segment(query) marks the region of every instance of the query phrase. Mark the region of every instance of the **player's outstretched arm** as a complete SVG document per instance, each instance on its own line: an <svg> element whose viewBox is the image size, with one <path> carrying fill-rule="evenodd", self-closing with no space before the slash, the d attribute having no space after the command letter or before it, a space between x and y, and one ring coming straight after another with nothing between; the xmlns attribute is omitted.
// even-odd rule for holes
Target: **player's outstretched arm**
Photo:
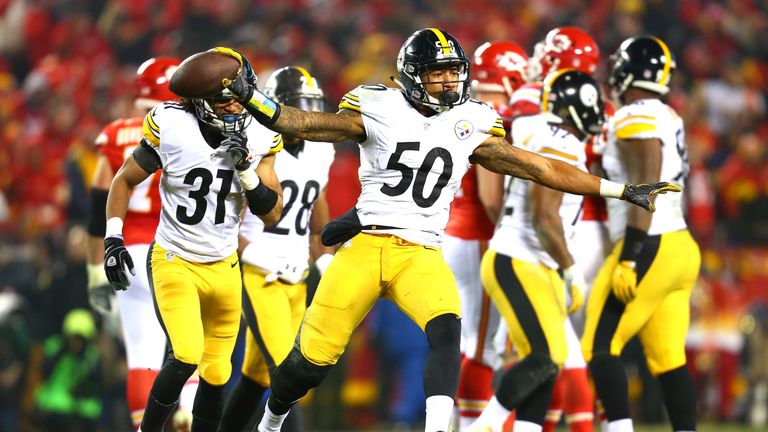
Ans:
<svg viewBox="0 0 768 432"><path fill-rule="evenodd" d="M503 138L492 136L478 146L470 157L470 162L479 164L492 171L529 180L560 191L582 195L596 195L625 200L642 207L649 211L655 211L651 198L657 193L680 192L681 187L664 182L636 185L629 184L623 185L609 181L582 171L566 163L541 156L510 145Z"/></svg>
<svg viewBox="0 0 768 432"><path fill-rule="evenodd" d="M292 107L282 105L269 98L258 90L255 85L248 81L244 72L233 80L223 78L222 85L230 91L241 105L260 123L275 131L310 141L327 142L338 142L348 140L359 142L364 141L366 136L362 117L359 113L347 110L342 110L335 114L320 112L310 112L302 111ZM244 70L250 67L243 59Z"/></svg>
<svg viewBox="0 0 768 432"><path fill-rule="evenodd" d="M364 141L366 137L364 125L361 114L350 110L343 109L336 113L314 112L302 111L292 107L281 105L281 112L274 124L268 127L278 132L289 134L308 141L327 142L334 143L349 140L360 142Z"/></svg>

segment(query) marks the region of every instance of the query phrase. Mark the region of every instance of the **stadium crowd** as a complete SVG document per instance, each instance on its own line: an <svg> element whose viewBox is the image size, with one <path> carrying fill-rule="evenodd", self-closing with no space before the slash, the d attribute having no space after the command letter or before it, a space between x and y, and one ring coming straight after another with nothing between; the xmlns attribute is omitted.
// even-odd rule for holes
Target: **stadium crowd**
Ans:
<svg viewBox="0 0 768 432"><path fill-rule="evenodd" d="M128 113L134 98L132 81L139 63L152 56L172 55L180 58L221 44L239 49L264 76L282 65L305 65L321 81L332 108L349 89L365 82L388 83L402 38L420 27L448 28L469 52L486 40L508 39L529 49L551 28L564 24L582 27L598 41L604 62L624 38L645 33L660 36L677 56L677 68L668 102L685 118L691 170L687 186L688 222L703 251L702 273L692 301L693 311L689 343L689 364L697 380L702 417L707 420L767 423L768 412L752 402L768 391L768 371L763 364L768 347L768 113L768 9L760 0L506 0L385 0L289 0L277 2L262 0L165 0L0 0L0 379L0 432L28 429L42 417L39 391L50 379L51 362L61 361L52 339L74 333L83 335L99 361L81 364L84 376L95 377L99 386L81 385L103 407L95 422L104 430L130 430L125 408L120 403L124 393L124 355L115 340L117 332L97 319L95 330L69 312L87 306L85 258L87 191L95 166L94 139L105 124ZM420 395L408 400L410 379L398 384L379 378L399 364L404 354L395 341L404 334L415 334L404 356L425 352L421 336L385 305L370 318L366 333L355 336L343 364L328 381L335 382L313 394L307 416L314 428L365 427L383 423L417 424L423 414ZM331 218L350 208L358 194L356 145L341 143L330 175L328 196ZM647 403L658 391L645 383L642 362L637 360L630 389L641 419L660 421L660 405ZM338 403L345 407L344 423L320 408ZM599 81L605 81L605 70L598 70ZM66 317L76 324L62 327ZM625 355L642 357L631 349ZM94 415L90 409L76 415Z"/></svg>

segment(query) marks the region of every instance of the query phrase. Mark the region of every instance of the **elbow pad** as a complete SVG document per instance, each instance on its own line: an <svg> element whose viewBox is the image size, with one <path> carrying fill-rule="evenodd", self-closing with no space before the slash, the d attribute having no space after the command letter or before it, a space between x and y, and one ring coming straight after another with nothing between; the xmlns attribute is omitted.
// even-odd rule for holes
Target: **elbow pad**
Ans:
<svg viewBox="0 0 768 432"><path fill-rule="evenodd" d="M103 189L92 188L90 192L90 202L89 215L87 229L89 234L98 237L104 237L106 232L106 206L108 194L108 191Z"/></svg>
<svg viewBox="0 0 768 432"><path fill-rule="evenodd" d="M253 189L245 191L249 209L253 214L259 216L268 214L275 206L278 200L278 193L267 187L261 182Z"/></svg>
<svg viewBox="0 0 768 432"><path fill-rule="evenodd" d="M160 157L155 149L143 138L140 145L136 147L133 153L133 158L140 167L148 173L151 174L162 168Z"/></svg>

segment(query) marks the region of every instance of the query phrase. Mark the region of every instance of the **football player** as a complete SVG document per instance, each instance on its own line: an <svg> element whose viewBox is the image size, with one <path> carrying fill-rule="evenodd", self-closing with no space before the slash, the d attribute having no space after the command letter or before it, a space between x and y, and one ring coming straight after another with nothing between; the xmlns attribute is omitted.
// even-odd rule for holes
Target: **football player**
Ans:
<svg viewBox="0 0 768 432"><path fill-rule="evenodd" d="M555 385L552 399L544 425L544 432L553 432L564 411L566 423L572 432L590 432L594 429L593 422L594 400L589 383L586 364L581 353L579 335L574 327L577 323L580 330L583 326L583 311L579 309L565 320L568 356ZM546 76L561 70L572 69L591 75L596 71L599 60L599 48L591 36L577 27L564 26L553 29L534 47L534 55L529 61L528 75L532 85L539 84ZM606 218L604 200L597 196L584 197L582 211L572 237L568 239L568 245L575 259L574 266L564 273L587 285L579 287L588 295L590 285L607 253L607 229L604 222ZM514 121L513 134L515 143L524 143L536 134L551 135L550 129L540 116L526 116ZM534 88L524 88L514 95L513 111L529 114L538 111L526 100L534 93ZM601 175L600 171L595 171L598 142L600 134L590 134L586 142L587 167L594 175ZM540 102L540 93L535 100Z"/></svg>
<svg viewBox="0 0 768 432"><path fill-rule="evenodd" d="M689 232L684 216L682 195L658 196L655 202L656 214L646 214L613 202L608 202L610 238L617 243L598 274L588 301L582 346L607 418L606 430L610 432L632 431L629 408L626 377L619 356L628 341L637 334L642 344L650 372L659 380L670 421L674 431L692 431L696 429L694 384L686 366L684 345L690 317L689 300L700 266L700 249ZM609 84L621 105L608 124L608 142L603 155L603 167L611 178L625 181L654 182L661 180L682 185L689 171L683 121L675 111L663 102L675 67L674 56L663 41L651 35L625 39L612 58Z"/></svg>
<svg viewBox="0 0 768 432"><path fill-rule="evenodd" d="M222 420L220 432L240 432L246 429L262 396L270 384L270 373L290 352L306 308L307 285L304 281L308 273L308 264L311 257L322 274L332 258L332 249L320 243L320 230L329 220L328 208L325 193L330 167L334 158L334 148L332 143L306 143L301 139L285 135L284 150L276 155L275 170L280 180L286 202L278 225L267 227L254 215L247 213L240 229L240 257L242 261L246 296L243 302L243 314L248 325L242 375L229 397ZM325 108L325 96L316 79L302 67L290 66L275 71L267 80L263 90L266 95L284 105L307 111L323 112Z"/></svg>
<svg viewBox="0 0 768 432"><path fill-rule="evenodd" d="M278 222L282 208L281 189L273 168L276 152L282 148L282 137L259 125L226 90L210 98L167 102L153 108L143 120L143 139L115 175L107 197L105 240L105 271L110 282L117 290L125 290L130 283L127 273L135 273L133 261L125 246L123 234L124 218L136 186L160 170L161 217L146 259L150 286L157 316L170 344L170 352L152 385L140 429L145 432L160 432L176 403L185 381L198 369L199 384L192 410L192 431L217 431L222 410L224 385L231 375L231 357L240 323L242 284L237 250L241 208L246 206L269 226ZM230 49L214 48L236 57L240 54ZM255 77L251 72L245 79L255 82Z"/></svg>
<svg viewBox="0 0 768 432"><path fill-rule="evenodd" d="M500 316L482 287L480 279L480 261L494 230L495 223L498 219L502 202L503 190L503 177L478 166L472 166L463 177L459 190L451 206L442 246L443 257L455 276L461 304L461 348L462 358L459 385L456 396L459 418L459 431L463 429L476 419L493 393L493 372L501 366L501 359L493 345L494 336L500 321ZM518 44L508 41L494 41L482 44L474 53L471 71L471 89L473 97L493 107L505 121L505 130L509 124L509 101L514 91L524 83L528 56Z"/></svg>
<svg viewBox="0 0 768 432"><path fill-rule="evenodd" d="M582 197L551 189L529 181L515 179L505 199L504 214L482 260L482 283L504 318L511 338L518 352L519 361L502 376L496 394L469 431L488 427L497 432L511 411L517 409L513 431L542 431L558 370L565 362L568 352L566 340L566 312L573 313L583 305L584 278L573 271L574 259L569 251L567 239L571 236L581 208ZM586 171L584 141L602 130L603 106L598 84L587 74L569 68L550 74L543 83L541 98L542 112L539 117L549 129L549 134L533 133L526 141L519 144L528 150ZM570 295L566 300L564 283Z"/></svg>
<svg viewBox="0 0 768 432"><path fill-rule="evenodd" d="M120 291L116 297L127 360L126 399L134 427L139 427L152 383L162 365L166 350L166 339L155 314L145 266L138 266L136 275L129 276L132 286L131 291ZM143 117L131 117L116 120L105 127L96 140L96 146L101 154L94 177L90 194L89 241L88 288L91 307L106 316L111 316L115 291L110 285L103 268L106 200L109 188L115 173L141 141ZM129 254L136 260L142 261L146 256L160 217L159 175L153 174L134 188L126 214L125 244ZM136 90L135 108L144 115L157 104L178 98L168 88L170 77L180 63L180 59L159 57L147 60L138 69L135 80ZM194 394L197 384L197 378L193 376L187 383L185 392ZM179 405L191 411L192 402L182 399Z"/></svg>
<svg viewBox="0 0 768 432"><path fill-rule="evenodd" d="M492 171L533 180L562 191L584 194L600 194L649 206L648 196L671 189L665 184L641 186L614 183L583 172L571 165L518 149L507 143L502 120L490 106L469 98L469 61L457 39L441 29L427 28L415 32L405 41L398 55L399 88L365 84L344 95L338 114L307 112L280 105L264 95L242 76L222 81L258 121L272 129L313 141L353 140L361 144L361 166L359 170L362 192L355 207L323 229L324 244L343 243L321 280L303 321L295 346L272 375L272 392L258 430L277 431L291 406L310 389L318 385L343 352L354 330L380 296L391 299L426 332L430 350L425 368L426 432L448 431L460 369L460 309L455 280L439 249L451 202L468 167L475 162Z"/></svg>

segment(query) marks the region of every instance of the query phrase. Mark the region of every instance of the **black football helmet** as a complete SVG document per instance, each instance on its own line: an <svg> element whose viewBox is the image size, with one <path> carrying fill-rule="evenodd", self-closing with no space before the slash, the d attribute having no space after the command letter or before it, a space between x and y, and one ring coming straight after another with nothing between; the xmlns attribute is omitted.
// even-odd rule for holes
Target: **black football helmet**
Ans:
<svg viewBox="0 0 768 432"><path fill-rule="evenodd" d="M566 69L552 73L546 77L542 85L541 100L542 113L548 122L556 124L571 123L582 135L582 139L589 135L596 135L601 133L603 124L605 120L604 111L604 105L597 82L589 75L583 72L572 69Z"/></svg>
<svg viewBox="0 0 768 432"><path fill-rule="evenodd" d="M426 105L436 111L441 112L445 111L468 100L470 79L469 70L470 63L463 49L456 38L442 30L434 28L426 28L413 33L402 46L397 57L398 82L407 98L416 103ZM443 91L436 97L428 94L422 81L421 76L431 70L452 68L456 67L459 75L458 84L458 91Z"/></svg>
<svg viewBox="0 0 768 432"><path fill-rule="evenodd" d="M238 133L244 131L253 119L249 113L244 109L238 114L226 114L218 117L212 108L213 104L232 100L234 97L229 90L225 88L217 94L208 98L200 99L191 99L195 114L199 121L212 128L226 134ZM242 72L251 85L256 86L256 76L249 62L245 61L240 53L229 48L221 47L217 47L208 51L225 52L240 60L242 67Z"/></svg>
<svg viewBox="0 0 768 432"><path fill-rule="evenodd" d="M316 78L309 74L307 70L298 66L288 66L277 70L271 74L264 85L263 92L266 96L284 105L294 107L304 111L325 111L325 95Z"/></svg>
<svg viewBox="0 0 768 432"><path fill-rule="evenodd" d="M662 95L666 95L669 91L669 85L672 73L676 67L675 58L665 43L660 39L654 36L640 36L626 39L611 58L612 67L609 84L620 98L629 87L638 88Z"/></svg>

